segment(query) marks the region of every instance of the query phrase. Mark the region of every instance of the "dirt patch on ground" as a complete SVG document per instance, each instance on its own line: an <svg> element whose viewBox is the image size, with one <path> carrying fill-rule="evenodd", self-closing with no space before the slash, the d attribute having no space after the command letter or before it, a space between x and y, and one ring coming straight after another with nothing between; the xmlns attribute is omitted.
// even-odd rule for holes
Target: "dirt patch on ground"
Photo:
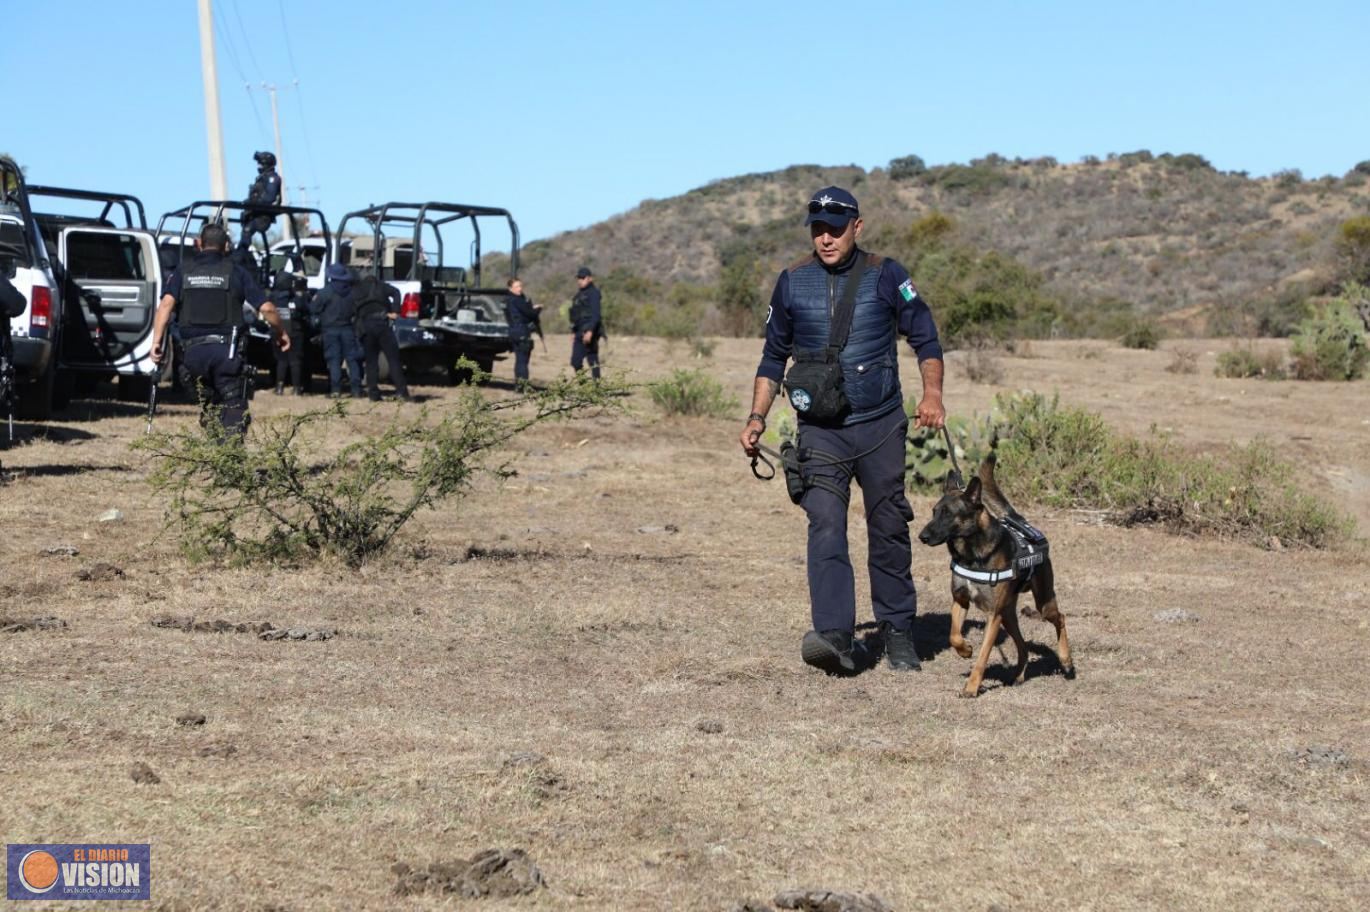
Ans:
<svg viewBox="0 0 1370 912"><path fill-rule="evenodd" d="M522 846L546 879L532 896L484 899L490 908L721 909L810 885L876 896L895 909L1281 910L1358 908L1366 892L1370 791L1366 786L1370 560L1359 543L1331 553L1282 551L1097 523L1092 515L1019 504L1048 535L1079 678L1055 674L1049 624L1022 622L1033 652L1024 684L1008 681L1010 646L996 649L980 700L957 700L970 664L948 647L950 601L946 551L914 546L922 673L895 675L881 664L854 678L830 679L799 663L799 641L808 626L804 520L777 482L755 482L737 447L738 420L661 419L645 396L633 397L630 413L534 431L511 454L519 475L501 485L482 480L465 501L418 515L393 555L358 569L187 566L143 482L148 464L128 448L146 423L137 409L80 423L91 434L77 448L29 431L3 457L13 477L0 495L0 617L23 624L24 635L0 636L0 771L25 787L6 794L6 838L15 841L135 834L158 844L157 903L169 910L437 910L453 902L480 846ZM1195 453L1267 436L1300 461L1305 489L1334 497L1370 530L1370 415L1370 385L1217 380L1211 367L1226 343L1197 340L1198 373L1173 375L1168 351L1134 353L1102 343L1032 343L1029 357L1003 356L1000 385L970 384L958 353L948 356L947 402L954 412L987 411L995 393L1033 387L1138 434L1155 425ZM608 364L645 380L673 368L686 350L657 340L614 339ZM723 340L702 365L746 404L760 343ZM859 491L850 518L861 621L870 621ZM276 631L346 631L322 646L261 641ZM396 861L442 886L397 898ZM264 395L252 403L258 418L322 402ZM549 339L553 356L534 355L534 379L554 373L569 354L565 340ZM126 570L123 581L78 581L74 569L103 562ZM195 409L171 403L157 422L194 423ZM207 725L173 725L180 712L212 714ZM906 392L918 390L916 367L900 357ZM133 782L133 763L143 763L163 784ZM442 409L448 390L425 386L429 408ZM356 428L380 427L380 411L355 416ZM69 542L81 563L42 550ZM921 524L934 498L911 496ZM967 637L977 647L984 630L974 615ZM121 523L92 522L115 504ZM66 626L31 625L55 612Z"/></svg>

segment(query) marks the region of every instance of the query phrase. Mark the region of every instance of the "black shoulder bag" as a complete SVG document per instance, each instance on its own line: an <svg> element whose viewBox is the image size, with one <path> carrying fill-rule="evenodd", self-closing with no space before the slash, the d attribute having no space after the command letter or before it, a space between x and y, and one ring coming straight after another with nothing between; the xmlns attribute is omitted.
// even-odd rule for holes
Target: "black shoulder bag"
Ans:
<svg viewBox="0 0 1370 912"><path fill-rule="evenodd" d="M784 383L790 403L802 418L817 423L832 423L844 417L850 408L845 392L840 353L846 344L854 314L856 296L868 262L866 253L858 251L856 263L852 267L842 296L831 318L828 345L820 350L794 350L794 363L786 375Z"/></svg>

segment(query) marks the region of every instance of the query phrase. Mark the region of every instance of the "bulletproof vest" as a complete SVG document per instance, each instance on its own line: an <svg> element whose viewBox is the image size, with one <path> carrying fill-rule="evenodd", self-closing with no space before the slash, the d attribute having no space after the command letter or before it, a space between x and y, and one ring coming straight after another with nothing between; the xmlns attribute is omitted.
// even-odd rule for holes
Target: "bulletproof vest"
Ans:
<svg viewBox="0 0 1370 912"><path fill-rule="evenodd" d="M840 356L851 413L842 423L852 424L878 417L898 406L902 401L896 361L897 339L894 312L879 300L878 289L882 268L866 268L858 288L855 309L847 343ZM815 350L827 346L830 326L830 308L841 298L849 272L832 277L815 257L787 271L794 349ZM859 255L870 256L862 250Z"/></svg>
<svg viewBox="0 0 1370 912"><path fill-rule="evenodd" d="M184 325L194 327L220 327L228 329L242 322L242 307L244 296L241 290L234 287L231 281L234 268L233 262L225 258L215 262L191 265L183 271L180 310L181 321Z"/></svg>

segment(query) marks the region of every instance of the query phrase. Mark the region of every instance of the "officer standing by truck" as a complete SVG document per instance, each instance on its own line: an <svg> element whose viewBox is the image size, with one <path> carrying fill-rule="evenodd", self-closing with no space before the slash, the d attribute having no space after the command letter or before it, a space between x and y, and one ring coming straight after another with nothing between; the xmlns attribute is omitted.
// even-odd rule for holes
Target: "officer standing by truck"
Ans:
<svg viewBox="0 0 1370 912"><path fill-rule="evenodd" d="M514 379L516 384L527 383L529 379L529 361L534 346L533 334L542 335L540 320L541 307L535 304L525 295L522 281L516 276L509 279L507 284L508 292L505 307L510 339L515 353Z"/></svg>
<svg viewBox="0 0 1370 912"><path fill-rule="evenodd" d="M251 274L229 258L229 234L221 223L208 222L196 242L197 254L168 278L154 319L152 360L160 364L166 352L167 331L174 312L178 314L186 367L196 386L202 409L201 422L207 422L211 407L219 407L219 418L225 437L242 439L251 420L247 413L250 375L242 352L246 342L245 305L250 305L271 328L276 346L288 352L291 343L274 304L268 299Z"/></svg>
<svg viewBox="0 0 1370 912"><path fill-rule="evenodd" d="M354 290L355 329L364 353L370 401L381 401L379 370L379 356L384 353L396 393L401 400L409 402L410 396L401 363L399 345L392 327L393 320L399 316L402 301L399 291L373 274L366 274L359 279Z"/></svg>
<svg viewBox="0 0 1370 912"><path fill-rule="evenodd" d="M355 309L354 277L348 267L340 263L333 263L326 269L327 284L314 298L310 306L311 312L319 318L322 332L324 355L330 379L330 398L341 397L342 363L346 360L352 398L362 397L361 353L354 326Z"/></svg>
<svg viewBox="0 0 1370 912"><path fill-rule="evenodd" d="M280 311L284 311L283 319L290 339L289 349L275 349L275 392L278 396L284 393L285 383L288 376L295 395L300 396L305 394L306 366L305 361L308 337L308 302L309 292L306 278L283 269L277 272L273 283L272 300Z"/></svg>
<svg viewBox="0 0 1370 912"><path fill-rule="evenodd" d="M575 371L580 372L584 363L588 361L594 380L601 377L598 348L602 333L601 293L595 285L592 272L588 267L581 266L576 273L578 288L570 309L570 319L573 332L571 365Z"/></svg>

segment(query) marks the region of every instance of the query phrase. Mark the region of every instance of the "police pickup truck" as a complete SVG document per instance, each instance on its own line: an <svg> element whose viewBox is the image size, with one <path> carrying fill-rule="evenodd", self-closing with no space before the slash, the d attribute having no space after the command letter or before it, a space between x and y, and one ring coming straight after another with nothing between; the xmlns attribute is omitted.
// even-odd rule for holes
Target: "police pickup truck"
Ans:
<svg viewBox="0 0 1370 912"><path fill-rule="evenodd" d="M130 195L24 184L17 170L6 170L0 182L4 188L0 214L0 261L9 253L17 269L13 281L29 302L27 311L12 322L19 416L41 421L66 405L75 386L117 377L121 398L138 399L146 396L153 366L150 359L152 321L162 288L156 241L147 228L142 202Z"/></svg>
<svg viewBox="0 0 1370 912"><path fill-rule="evenodd" d="M444 369L453 381L463 379L456 361L464 356L488 373L497 357L512 349L504 309L505 286L484 287L481 274L482 229L493 221L509 233L511 275L517 274L519 237L517 225L509 212L501 208L436 202L414 203L389 202L346 214L339 227L338 259L360 272L373 272L401 293L401 313L394 325L405 373ZM469 241L470 269L450 264L449 250L463 239Z"/></svg>

